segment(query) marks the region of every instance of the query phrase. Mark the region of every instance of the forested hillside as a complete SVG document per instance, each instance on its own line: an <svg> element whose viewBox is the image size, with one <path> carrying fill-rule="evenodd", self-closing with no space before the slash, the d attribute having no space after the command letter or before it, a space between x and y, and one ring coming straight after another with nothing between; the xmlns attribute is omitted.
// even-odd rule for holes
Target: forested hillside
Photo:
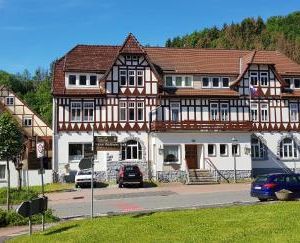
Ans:
<svg viewBox="0 0 300 243"><path fill-rule="evenodd" d="M51 83L51 73L44 69L38 68L32 76L26 69L22 74L19 73L14 75L0 70L0 85L4 85L10 88L28 104L30 108L37 112L43 119L46 122L50 125L52 121L52 106Z"/></svg>
<svg viewBox="0 0 300 243"><path fill-rule="evenodd" d="M278 50L284 53L291 58L299 63L300 63L300 10L286 16L278 16L270 17L265 21L261 18L246 18L240 23L224 24L222 28L213 27L194 32L183 36L178 36L172 39L168 39L166 42L166 47L184 47L207 48L243 49L252 50L252 49L265 50Z"/></svg>

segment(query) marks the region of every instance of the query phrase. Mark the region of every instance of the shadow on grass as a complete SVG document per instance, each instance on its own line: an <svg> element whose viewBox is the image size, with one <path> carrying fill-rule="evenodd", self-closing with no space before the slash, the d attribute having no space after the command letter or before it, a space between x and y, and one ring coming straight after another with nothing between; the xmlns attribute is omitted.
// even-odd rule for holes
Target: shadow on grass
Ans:
<svg viewBox="0 0 300 243"><path fill-rule="evenodd" d="M59 233L64 232L73 228L78 227L78 226L76 223L75 225L65 226L58 229L52 230L49 232L44 233L44 235L51 235Z"/></svg>
<svg viewBox="0 0 300 243"><path fill-rule="evenodd" d="M147 213L140 213L132 216L132 218L139 218L148 216L152 216L155 212L151 212Z"/></svg>

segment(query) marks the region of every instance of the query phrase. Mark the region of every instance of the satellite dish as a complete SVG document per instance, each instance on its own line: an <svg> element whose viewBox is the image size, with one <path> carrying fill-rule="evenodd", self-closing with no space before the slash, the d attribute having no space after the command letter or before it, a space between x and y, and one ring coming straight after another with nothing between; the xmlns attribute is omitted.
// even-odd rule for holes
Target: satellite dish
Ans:
<svg viewBox="0 0 300 243"><path fill-rule="evenodd" d="M92 166L92 162L90 158L82 158L79 163L79 166L80 170L90 169Z"/></svg>

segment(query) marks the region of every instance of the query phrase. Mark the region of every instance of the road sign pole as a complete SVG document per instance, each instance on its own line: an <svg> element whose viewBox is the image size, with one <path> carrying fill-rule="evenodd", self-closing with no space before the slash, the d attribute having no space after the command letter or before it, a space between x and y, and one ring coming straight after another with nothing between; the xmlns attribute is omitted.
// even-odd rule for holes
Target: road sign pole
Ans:
<svg viewBox="0 0 300 243"><path fill-rule="evenodd" d="M31 237L32 233L32 225L31 216L29 216L29 234Z"/></svg>
<svg viewBox="0 0 300 243"><path fill-rule="evenodd" d="M43 160L44 154L44 143L38 143L38 138L36 139L37 149L37 157L41 158L40 159L40 167L41 181L41 185L42 195L44 198L44 176L43 178L44 170ZM45 227L45 213L43 210L42 215L42 231L44 231Z"/></svg>
<svg viewBox="0 0 300 243"><path fill-rule="evenodd" d="M93 124L92 133L92 146L93 156L91 158L91 218L93 218L94 214L94 207L93 203L94 191L94 184L93 186L94 182L94 126Z"/></svg>

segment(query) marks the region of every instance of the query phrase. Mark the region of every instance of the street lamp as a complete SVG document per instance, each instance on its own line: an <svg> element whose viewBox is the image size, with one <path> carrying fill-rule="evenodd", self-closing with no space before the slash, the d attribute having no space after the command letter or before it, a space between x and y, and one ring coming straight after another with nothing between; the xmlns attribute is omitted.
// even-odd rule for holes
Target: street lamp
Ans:
<svg viewBox="0 0 300 243"><path fill-rule="evenodd" d="M237 145L238 139L237 141L236 137L233 137L232 140L232 152L234 159L234 183L236 183L237 182L236 177L237 177L236 174L236 157L237 149Z"/></svg>

